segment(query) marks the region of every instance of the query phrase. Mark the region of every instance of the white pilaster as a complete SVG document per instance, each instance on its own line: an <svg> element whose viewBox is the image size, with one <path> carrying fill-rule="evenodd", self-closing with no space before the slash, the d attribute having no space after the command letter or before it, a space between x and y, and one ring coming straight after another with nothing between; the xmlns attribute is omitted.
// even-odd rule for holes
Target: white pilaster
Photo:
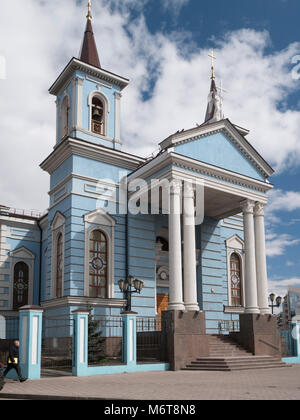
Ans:
<svg viewBox="0 0 300 420"><path fill-rule="evenodd" d="M184 196L183 207L184 211L183 215L184 233L184 301L185 309L189 311L199 311L199 308L197 296L197 284L196 261L196 251L195 228L195 217L194 194L193 185L185 181L184 186Z"/></svg>
<svg viewBox="0 0 300 420"><path fill-rule="evenodd" d="M115 93L115 141L120 142L120 101L122 96L120 93L116 92Z"/></svg>
<svg viewBox="0 0 300 420"><path fill-rule="evenodd" d="M246 313L259 313L257 298L257 287L256 272L255 249L254 220L253 216L255 203L251 200L247 200L242 203L243 214L244 218L244 230L245 252L245 309Z"/></svg>
<svg viewBox="0 0 300 420"><path fill-rule="evenodd" d="M170 190L170 203L169 226L169 303L168 310L186 310L183 303L182 282L182 263L181 240L181 182L177 181L173 181Z"/></svg>
<svg viewBox="0 0 300 420"><path fill-rule="evenodd" d="M265 205L261 203L256 203L254 211L255 240L256 258L256 270L257 282L258 302L258 306L261 314L269 314L270 310L268 300L268 285L267 272L266 255L265 236L265 232L264 213Z"/></svg>

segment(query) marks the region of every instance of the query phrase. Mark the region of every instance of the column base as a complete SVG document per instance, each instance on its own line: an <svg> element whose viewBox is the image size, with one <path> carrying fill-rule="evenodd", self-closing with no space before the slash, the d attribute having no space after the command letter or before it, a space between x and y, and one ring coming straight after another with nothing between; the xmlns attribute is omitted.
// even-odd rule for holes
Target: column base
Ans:
<svg viewBox="0 0 300 420"><path fill-rule="evenodd" d="M168 307L168 311L185 311L186 309L183 303L183 302L181 303L170 303Z"/></svg>
<svg viewBox="0 0 300 420"><path fill-rule="evenodd" d="M189 312L196 311L196 312L200 312L200 309L198 304L196 303L186 304L185 302L184 307L185 305L185 310Z"/></svg>
<svg viewBox="0 0 300 420"><path fill-rule="evenodd" d="M245 310L245 314L260 314L260 310L257 308L246 308Z"/></svg>
<svg viewBox="0 0 300 420"><path fill-rule="evenodd" d="M270 308L260 308L260 314L263 315L271 315L271 311Z"/></svg>

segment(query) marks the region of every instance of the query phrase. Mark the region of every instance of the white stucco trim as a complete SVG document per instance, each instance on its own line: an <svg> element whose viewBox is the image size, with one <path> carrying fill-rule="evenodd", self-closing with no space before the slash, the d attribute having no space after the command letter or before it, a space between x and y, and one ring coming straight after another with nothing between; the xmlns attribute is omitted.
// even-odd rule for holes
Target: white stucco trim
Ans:
<svg viewBox="0 0 300 420"><path fill-rule="evenodd" d="M69 94L66 91L61 101L60 108L59 130L59 141L68 135L70 131L70 116L71 118L70 111L70 103L71 103ZM66 99L67 101L67 112L68 122L67 131L68 132L64 133L64 118L63 114L64 110L63 107ZM74 114L73 117L74 119Z"/></svg>
<svg viewBox="0 0 300 420"><path fill-rule="evenodd" d="M115 220L102 209L98 209L84 216L85 232L85 252L84 275L84 295L89 298L89 250L90 236L93 231L97 230L101 230L106 235L108 242L108 281L107 290L108 294L107 299L114 299L114 258L115 236Z"/></svg>
<svg viewBox="0 0 300 420"><path fill-rule="evenodd" d="M245 302L245 245L243 240L237 235L234 235L225 241L226 245L227 265L227 274L228 296L228 306L232 308L231 295L231 272L230 261L232 254L236 254L239 256L241 265L241 277L242 299L242 308L244 308Z"/></svg>
<svg viewBox="0 0 300 420"><path fill-rule="evenodd" d="M27 265L29 270L28 273L28 305L33 305L33 295L34 277L34 273L35 255L25 247L22 247L10 252L10 259L9 257L10 265L10 272L9 295L9 309L13 311L13 299L14 277L14 273L15 267L19 262L23 262Z"/></svg>
<svg viewBox="0 0 300 420"><path fill-rule="evenodd" d="M56 293L56 283L57 261L57 242L60 234L62 234L62 244L63 242L62 251L62 291L62 295L64 295L64 278L65 256L65 217L59 212L57 212L51 224L52 238L52 244L51 267L51 298L53 299L57 298Z"/></svg>
<svg viewBox="0 0 300 420"><path fill-rule="evenodd" d="M103 117L104 125L103 136L106 137L108 136L108 115L110 112L110 105L109 101L107 97L104 93L99 90L95 90L90 93L88 98L89 116L89 131L92 132L92 102L95 97L100 99L104 106L103 112L104 114L104 119Z"/></svg>

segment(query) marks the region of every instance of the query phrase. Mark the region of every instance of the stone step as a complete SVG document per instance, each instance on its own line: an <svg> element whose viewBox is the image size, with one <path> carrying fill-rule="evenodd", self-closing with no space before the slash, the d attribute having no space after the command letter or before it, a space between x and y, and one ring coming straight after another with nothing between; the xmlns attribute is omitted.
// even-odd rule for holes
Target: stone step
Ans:
<svg viewBox="0 0 300 420"><path fill-rule="evenodd" d="M222 371L246 370L255 369L261 369L282 368L288 366L282 362L280 358L269 356L247 356L245 357L223 357L215 358L217 357L201 358L197 359L186 366L185 370L189 370Z"/></svg>
<svg viewBox="0 0 300 420"><path fill-rule="evenodd" d="M215 366L208 367L210 366L204 367L195 367L193 366L184 368L183 370L188 371L211 371L218 372L222 371L223 372L240 371L253 370L274 369L286 367L277 364L271 365L273 364L267 364L265 365L258 365L260 366L255 365L251 365L236 367L213 367Z"/></svg>

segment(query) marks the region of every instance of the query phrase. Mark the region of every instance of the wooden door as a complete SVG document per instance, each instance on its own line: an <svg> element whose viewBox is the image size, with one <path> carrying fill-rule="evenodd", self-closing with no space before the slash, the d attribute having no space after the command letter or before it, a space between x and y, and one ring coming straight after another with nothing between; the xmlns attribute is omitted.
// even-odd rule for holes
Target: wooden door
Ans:
<svg viewBox="0 0 300 420"><path fill-rule="evenodd" d="M160 317L163 311L167 311L169 303L169 295L167 294L157 294L157 312Z"/></svg>

